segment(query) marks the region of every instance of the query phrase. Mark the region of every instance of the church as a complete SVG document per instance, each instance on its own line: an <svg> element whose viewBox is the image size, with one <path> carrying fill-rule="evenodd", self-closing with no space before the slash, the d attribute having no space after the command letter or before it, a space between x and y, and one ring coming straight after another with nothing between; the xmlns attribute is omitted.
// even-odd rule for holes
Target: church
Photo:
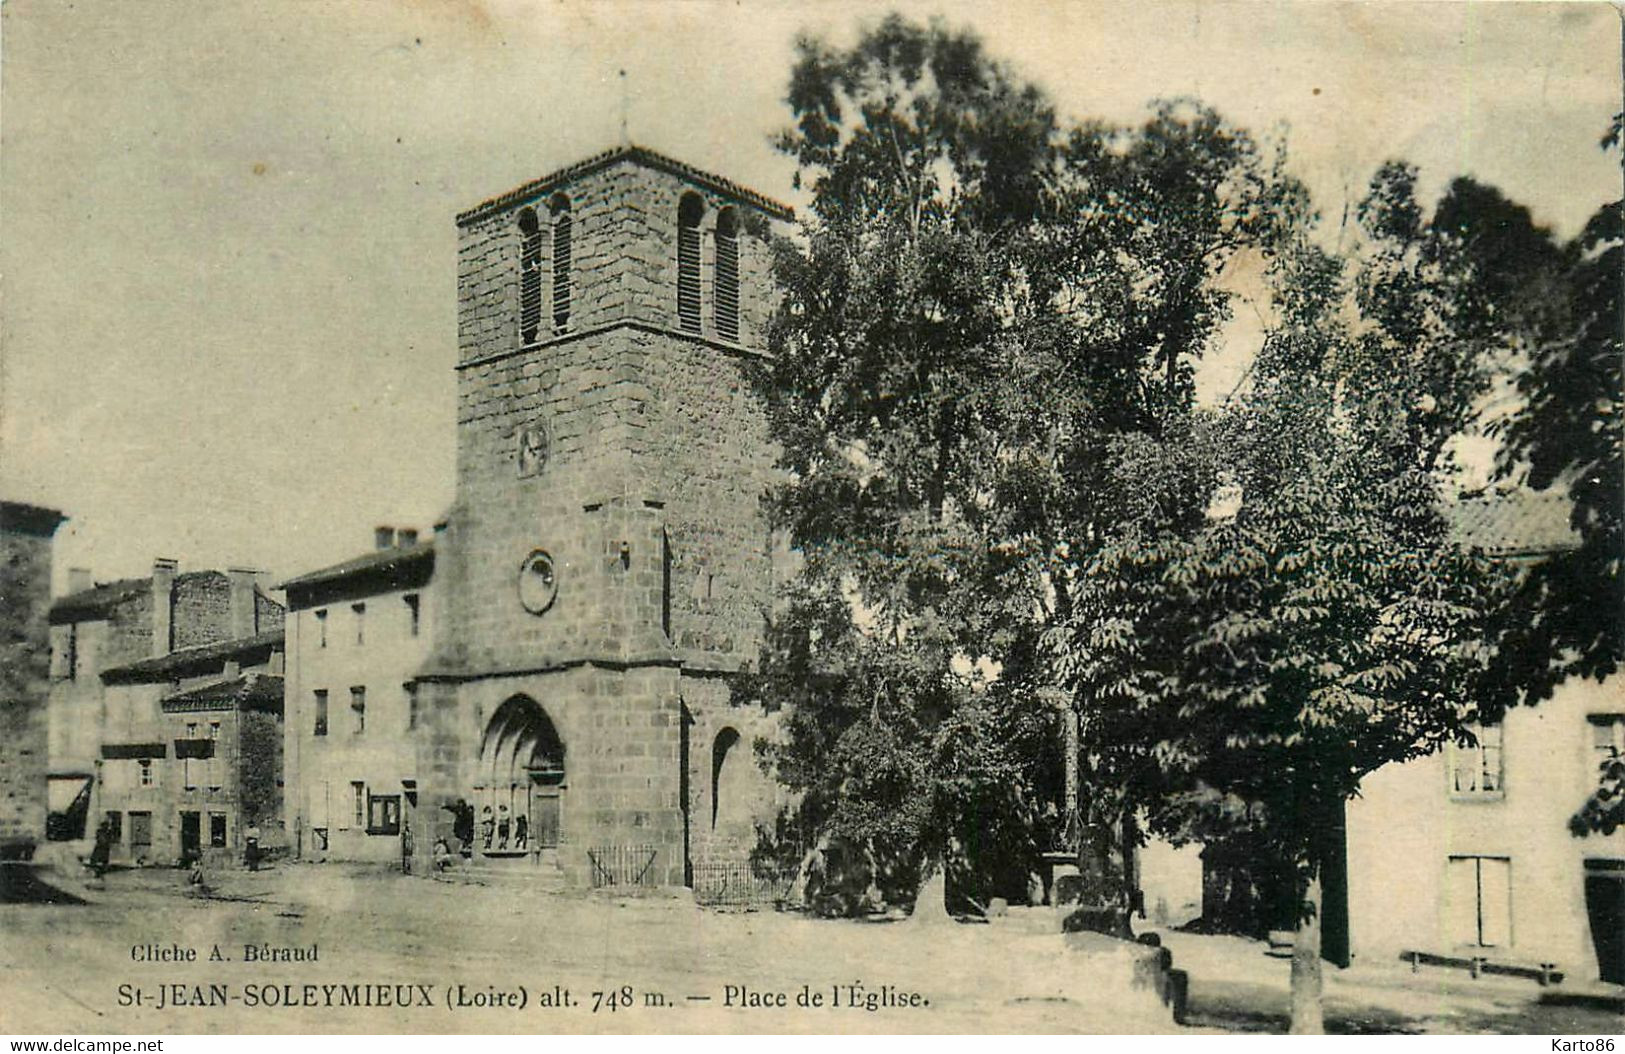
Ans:
<svg viewBox="0 0 1625 1054"><path fill-rule="evenodd" d="M454 506L430 542L334 568L289 583L290 653L302 668L289 673L288 816L314 830L313 791L299 771L322 772L322 853L344 842L328 826L375 832L376 846L400 844L412 871L427 872L453 853L482 868L535 869L539 879L572 886L691 884L696 862L745 857L780 795L755 762L753 743L774 731L771 717L731 698L731 681L755 659L774 588L774 546L762 499L776 469L764 415L747 382L748 365L765 354L772 224L790 220L789 208L742 186L638 146L624 145L525 184L458 214L457 464ZM386 671L387 688L367 686L367 662L351 661L334 684L316 683L302 649L369 648L362 626L329 633L329 618L360 618L371 592L412 597L412 633L425 639L407 682ZM374 699L382 689L410 700L410 714L385 726L362 720L329 734L327 698ZM388 736L394 769L370 782L344 770L356 747ZM356 787L355 812L327 805L332 785Z"/></svg>

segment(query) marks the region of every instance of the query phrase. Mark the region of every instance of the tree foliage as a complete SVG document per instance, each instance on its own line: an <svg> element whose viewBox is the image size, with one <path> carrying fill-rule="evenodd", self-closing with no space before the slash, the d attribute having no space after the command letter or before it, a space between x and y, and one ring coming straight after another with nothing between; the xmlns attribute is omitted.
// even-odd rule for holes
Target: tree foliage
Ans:
<svg viewBox="0 0 1625 1054"><path fill-rule="evenodd" d="M1429 466L1435 437L1404 409L1412 401L1393 390L1413 377L1379 385L1367 359L1380 344L1348 330L1341 313L1343 282L1338 262L1306 244L1283 256L1274 270L1279 320L1260 349L1252 392L1209 424L1207 464L1221 464L1243 497L1233 516L1213 518L1188 531L1153 517L1130 524L1091 560L1073 617L1053 636L1059 668L1078 695L1089 699L1084 749L1113 760L1110 773L1148 813L1154 828L1175 838L1248 836L1294 860L1312 862L1326 809L1356 794L1361 777L1385 764L1425 754L1452 739L1477 715L1460 690L1486 666L1488 618L1501 579L1487 563L1452 544ZM1191 451L1163 450L1163 457L1190 461Z"/></svg>
<svg viewBox="0 0 1625 1054"><path fill-rule="evenodd" d="M1625 273L1625 231L1620 200L1601 208L1563 253L1562 286L1552 298L1554 318L1539 329L1518 387L1527 407L1509 425L1499 472L1510 479L1525 473L1529 486L1566 493L1572 504L1571 522L1579 545L1545 561L1531 573L1510 616L1522 628L1518 649L1529 665L1516 679L1535 683L1541 696L1566 675L1602 679L1617 671L1625 654L1625 582L1621 563L1625 553L1625 348L1622 344L1621 276ZM1618 148L1620 120L1617 116L1603 146Z"/></svg>
<svg viewBox="0 0 1625 1054"><path fill-rule="evenodd" d="M988 56L969 34L891 17L869 28L850 49L802 40L788 98L796 123L782 139L813 199L798 239L780 245L774 267L784 298L771 329L773 355L756 376L787 475L772 504L804 562L771 631L759 674L742 689L787 709L787 738L771 757L781 779L802 792L796 825L803 839L834 838L861 846L864 859L904 860L899 876L945 856L968 891L992 889L992 861L1023 862L1056 834L1057 715L1040 635L1070 608L1079 558L1149 502L1186 521L1200 512L1178 471L1157 483L1114 474L1141 446L1186 429L1193 365L1228 314L1219 276L1235 256L1267 245L1303 197L1273 154L1196 104L1164 104L1138 129L1094 125L1062 130L1042 93Z"/></svg>

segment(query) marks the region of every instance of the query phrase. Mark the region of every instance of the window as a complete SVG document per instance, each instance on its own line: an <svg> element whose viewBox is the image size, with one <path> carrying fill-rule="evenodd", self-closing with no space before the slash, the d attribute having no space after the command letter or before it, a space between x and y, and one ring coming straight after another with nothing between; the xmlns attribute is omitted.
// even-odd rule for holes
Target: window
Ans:
<svg viewBox="0 0 1625 1054"><path fill-rule="evenodd" d="M360 827L364 825L366 818L366 795L365 784L360 781L353 781L351 785L353 794L353 826Z"/></svg>
<svg viewBox="0 0 1625 1054"><path fill-rule="evenodd" d="M207 762L207 774L208 786L211 791L220 789L222 783L220 773L220 750L219 743L221 726L219 721L211 721L209 725L208 734L212 744L210 756Z"/></svg>
<svg viewBox="0 0 1625 1054"><path fill-rule="evenodd" d="M316 690L314 694L315 714L313 736L324 737L328 734L328 692L324 690Z"/></svg>
<svg viewBox="0 0 1625 1054"><path fill-rule="evenodd" d="M398 835L400 831L400 795L368 796L367 831L368 835Z"/></svg>
<svg viewBox="0 0 1625 1054"><path fill-rule="evenodd" d="M403 599L408 610L409 620L409 632L411 637L418 637L420 632L421 607L419 594L406 594Z"/></svg>
<svg viewBox="0 0 1625 1054"><path fill-rule="evenodd" d="M553 320L555 331L563 331L568 327L571 305L572 224L569 199L562 195L555 195L550 201L553 229L552 291L553 297Z"/></svg>
<svg viewBox="0 0 1625 1054"><path fill-rule="evenodd" d="M1512 943L1510 859L1502 857L1460 856L1447 859L1446 886L1448 939L1456 944L1484 947L1506 946Z"/></svg>
<svg viewBox="0 0 1625 1054"><path fill-rule="evenodd" d="M355 642L357 646L363 645L365 638L365 619L366 607L364 603L351 604L351 609L354 617L355 631Z"/></svg>
<svg viewBox="0 0 1625 1054"><path fill-rule="evenodd" d="M681 199L678 217L678 247L677 306L679 328L696 333L701 330L701 285L700 281L701 249L700 225L705 211L703 201L697 194L687 193Z"/></svg>
<svg viewBox="0 0 1625 1054"><path fill-rule="evenodd" d="M542 236L535 209L527 207L520 211L518 219L521 236L520 281L520 328L522 344L529 345L538 339L541 313L542 271Z"/></svg>
<svg viewBox="0 0 1625 1054"><path fill-rule="evenodd" d="M318 630L318 647L324 649L328 646L327 633L327 622L328 612L325 610L319 610L314 613Z"/></svg>
<svg viewBox="0 0 1625 1054"><path fill-rule="evenodd" d="M223 848L227 846L227 816L222 813L209 813L210 847Z"/></svg>
<svg viewBox="0 0 1625 1054"><path fill-rule="evenodd" d="M1625 754L1625 714L1591 714L1586 718L1590 726L1591 737L1590 744L1596 764L1600 766L1603 762Z"/></svg>
<svg viewBox="0 0 1625 1054"><path fill-rule="evenodd" d="M1473 726L1476 744L1467 748L1455 743L1450 747L1450 792L1453 797L1498 797L1504 793L1503 774L1503 742L1502 725Z"/></svg>
<svg viewBox="0 0 1625 1054"><path fill-rule="evenodd" d="M148 758L138 759L139 769L139 786L144 787L154 787L154 771L152 759Z"/></svg>
<svg viewBox="0 0 1625 1054"><path fill-rule="evenodd" d="M365 717L366 711L365 688L359 686L350 688L351 702L351 708L353 716L353 734L359 735L365 732Z"/></svg>
<svg viewBox="0 0 1625 1054"><path fill-rule="evenodd" d="M183 767L183 781L185 789L191 790L196 788L196 775L193 765L193 759L189 753L182 761ZM188 722L185 727L187 741L195 741L198 737L198 724L194 722Z"/></svg>
<svg viewBox="0 0 1625 1054"><path fill-rule="evenodd" d="M715 249L714 321L718 337L728 341L737 341L739 336L739 260L737 211L730 206L720 212L717 223Z"/></svg>
<svg viewBox="0 0 1625 1054"><path fill-rule="evenodd" d="M406 700L406 728L411 731L418 726L419 716L419 703L418 686L416 682L408 682L402 685Z"/></svg>
<svg viewBox="0 0 1625 1054"><path fill-rule="evenodd" d="M69 623L66 648L66 679L71 680L77 680L78 663L77 623Z"/></svg>

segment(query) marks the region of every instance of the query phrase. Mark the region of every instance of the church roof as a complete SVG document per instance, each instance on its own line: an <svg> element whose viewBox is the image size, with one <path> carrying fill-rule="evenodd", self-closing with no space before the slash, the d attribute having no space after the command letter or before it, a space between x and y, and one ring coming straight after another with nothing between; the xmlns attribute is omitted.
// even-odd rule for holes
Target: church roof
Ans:
<svg viewBox="0 0 1625 1054"><path fill-rule="evenodd" d="M756 208L776 219L791 220L794 214L790 207L726 178L710 173L644 147L629 144L613 148L528 182L458 214L456 221L458 226L464 226L522 201L534 198L554 188L622 161L626 161L662 171L701 185Z"/></svg>

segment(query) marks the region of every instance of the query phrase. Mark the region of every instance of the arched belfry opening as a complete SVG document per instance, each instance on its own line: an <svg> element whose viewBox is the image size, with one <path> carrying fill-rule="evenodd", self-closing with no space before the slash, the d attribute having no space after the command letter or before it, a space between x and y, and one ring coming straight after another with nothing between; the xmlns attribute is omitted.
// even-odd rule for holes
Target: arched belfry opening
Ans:
<svg viewBox="0 0 1625 1054"><path fill-rule="evenodd" d="M478 782L474 789L476 811L475 848L481 855L495 857L520 857L537 855L559 844L565 774L565 748L556 728L541 706L529 696L515 695L504 702L492 715L482 736Z"/></svg>
<svg viewBox="0 0 1625 1054"><path fill-rule="evenodd" d="M701 332L701 224L705 215L705 203L697 193L689 192L683 195L679 203L678 217L677 270L677 311L679 328L696 333Z"/></svg>

